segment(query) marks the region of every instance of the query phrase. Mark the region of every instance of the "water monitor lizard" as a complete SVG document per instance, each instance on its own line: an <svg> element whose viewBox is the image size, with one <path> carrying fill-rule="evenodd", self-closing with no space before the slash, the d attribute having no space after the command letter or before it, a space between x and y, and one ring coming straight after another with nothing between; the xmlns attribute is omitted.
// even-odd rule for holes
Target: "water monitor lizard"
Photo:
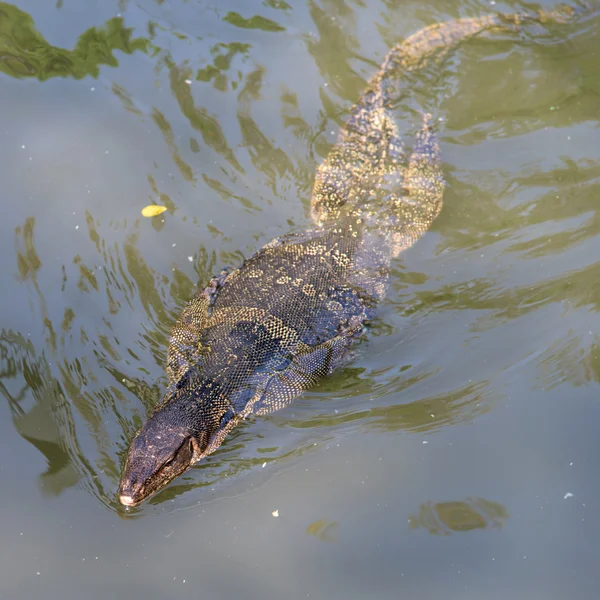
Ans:
<svg viewBox="0 0 600 600"><path fill-rule="evenodd" d="M355 106L335 146L318 169L311 202L312 229L286 235L267 244L237 269L216 278L190 301L173 328L167 357L168 388L162 401L132 441L119 487L119 501L128 507L139 504L220 446L228 432L250 414L265 414L280 408L339 366L385 293L390 262L403 250L413 245L427 230L441 209L444 183L440 166L440 151L427 114L407 161L396 126L389 112L399 74L420 67L426 58L444 53L461 41L487 29L512 29L527 21L565 20L572 10L524 15L490 15L479 18L462 18L425 27L392 49Z"/></svg>

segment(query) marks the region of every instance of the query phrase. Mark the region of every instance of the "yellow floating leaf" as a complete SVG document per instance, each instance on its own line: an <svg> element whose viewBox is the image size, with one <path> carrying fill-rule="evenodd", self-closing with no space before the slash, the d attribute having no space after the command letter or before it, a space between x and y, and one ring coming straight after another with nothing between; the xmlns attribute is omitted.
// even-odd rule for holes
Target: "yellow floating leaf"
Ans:
<svg viewBox="0 0 600 600"><path fill-rule="evenodd" d="M153 217L161 214L167 210L166 206L154 205L148 205L143 208L141 212L144 217Z"/></svg>

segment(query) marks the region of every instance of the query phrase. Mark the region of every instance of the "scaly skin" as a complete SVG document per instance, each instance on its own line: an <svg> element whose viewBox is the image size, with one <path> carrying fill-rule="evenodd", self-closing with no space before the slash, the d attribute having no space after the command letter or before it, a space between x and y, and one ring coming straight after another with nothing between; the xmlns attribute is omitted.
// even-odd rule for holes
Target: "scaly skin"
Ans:
<svg viewBox="0 0 600 600"><path fill-rule="evenodd" d="M396 128L388 111L401 73L416 69L435 53L442 54L462 41L484 30L514 28L526 21L562 20L569 14L556 12L531 15L497 15L451 21L426 27L392 49L352 111L338 141L317 171L311 206L314 228L273 240L237 269L215 279L190 301L173 329L168 352L167 370L170 383L163 400L132 441L118 490L121 504L135 506L158 491L200 459L216 450L233 427L250 414L260 415L281 408L340 365L386 291L390 261L403 250L413 245L427 230L441 209L444 184L440 167L439 147L426 114L407 165Z"/></svg>

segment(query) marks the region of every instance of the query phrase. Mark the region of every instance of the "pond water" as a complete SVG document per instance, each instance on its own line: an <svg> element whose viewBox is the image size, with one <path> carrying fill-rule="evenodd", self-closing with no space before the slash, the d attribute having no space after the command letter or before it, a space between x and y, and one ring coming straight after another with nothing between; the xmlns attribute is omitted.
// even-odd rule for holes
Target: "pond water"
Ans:
<svg viewBox="0 0 600 600"><path fill-rule="evenodd" d="M600 146L598 120L600 88L600 9L570 24L529 25L519 32L483 34L411 76L395 115L408 145L419 127L419 107L436 116L447 184L443 211L423 239L394 262L391 291L352 363L280 413L246 422L217 451L140 508L127 510L117 502L118 479L129 441L166 386L165 357L170 328L187 299L224 266L235 266L272 238L307 226L313 177L350 109L389 48L426 24L531 6L517 3L326 0L280 0L45 2L30 0L0 6L3 214L0 223L0 391L0 450L2 457L0 597L9 599L320 598L476 599L596 598L600 451ZM139 211L153 202L169 208L163 215L146 220Z"/></svg>

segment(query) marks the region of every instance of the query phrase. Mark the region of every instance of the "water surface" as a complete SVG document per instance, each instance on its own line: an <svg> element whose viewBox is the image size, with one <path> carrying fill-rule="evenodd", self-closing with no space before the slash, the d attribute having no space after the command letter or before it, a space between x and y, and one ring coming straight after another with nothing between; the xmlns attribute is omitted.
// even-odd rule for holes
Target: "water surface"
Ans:
<svg viewBox="0 0 600 600"><path fill-rule="evenodd" d="M431 22L489 12L485 2L297 1L133 1L40 3L0 4L3 217L0 224L0 283L3 289L0 336L2 490L0 598L248 598L595 598L597 594L600 338L600 147L598 126L600 11L569 25L529 26L521 32L481 35L407 80L395 114L409 148L424 108L438 119L447 188L444 209L426 237L394 263L391 291L353 362L279 414L247 422L215 453L142 507L126 511L115 499L120 470L129 441L166 386L164 367L169 330L186 300L224 266L235 266L272 238L306 226L314 173L367 81L392 45ZM143 219L140 208L154 201L169 208L162 216ZM523 5L497 2L494 10L515 11Z"/></svg>

